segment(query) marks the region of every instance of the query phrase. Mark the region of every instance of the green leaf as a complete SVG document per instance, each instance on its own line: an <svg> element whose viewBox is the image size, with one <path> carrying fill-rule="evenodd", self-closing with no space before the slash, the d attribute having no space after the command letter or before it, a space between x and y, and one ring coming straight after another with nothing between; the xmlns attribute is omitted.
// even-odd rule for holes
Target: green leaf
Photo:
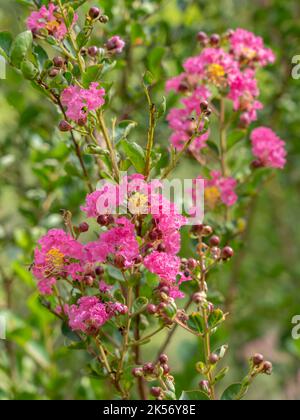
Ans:
<svg viewBox="0 0 300 420"><path fill-rule="evenodd" d="M225 401L236 400L239 395L242 388L242 384L240 383L236 383L231 385L230 385L224 392L221 398L221 400Z"/></svg>
<svg viewBox="0 0 300 420"><path fill-rule="evenodd" d="M20 68L21 64L25 58L29 51L32 45L32 39L33 41L32 32L30 31L25 31L27 32L20 33L14 40L12 44L11 49L10 55L12 64L18 68Z"/></svg>
<svg viewBox="0 0 300 420"><path fill-rule="evenodd" d="M237 144L242 140L245 138L245 130L239 130L237 129L230 132L227 137L227 148L228 150L235 146Z"/></svg>
<svg viewBox="0 0 300 420"><path fill-rule="evenodd" d="M39 70L42 71L48 59L48 55L46 51L39 45L35 45L33 48L33 53L36 59L36 61L39 67ZM52 61L51 64L52 66Z"/></svg>
<svg viewBox="0 0 300 420"><path fill-rule="evenodd" d="M134 306L134 312L136 312L140 311L143 307L147 306L149 301L148 300L146 297L142 297L137 298L134 303L133 308Z"/></svg>
<svg viewBox="0 0 300 420"><path fill-rule="evenodd" d="M161 71L162 67L162 63L163 57L165 53L165 48L160 46L158 46L153 49L150 52L148 56L148 63L149 69L153 74L158 75Z"/></svg>
<svg viewBox="0 0 300 420"><path fill-rule="evenodd" d="M145 153L141 146L140 147L137 143L126 141L128 140L124 139L121 141L121 145L123 150L126 155L130 160L137 171L141 173L144 171L145 163Z"/></svg>
<svg viewBox="0 0 300 420"><path fill-rule="evenodd" d="M92 82L94 82L98 81L101 75L103 69L103 65L102 64L99 64L88 67L88 68L83 75L82 79L84 87L87 88L89 87Z"/></svg>
<svg viewBox="0 0 300 420"><path fill-rule="evenodd" d="M219 325L219 324L225 320L224 314L221 309L215 309L210 315L208 321L209 327L212 329Z"/></svg>
<svg viewBox="0 0 300 420"><path fill-rule="evenodd" d="M163 97L162 101L159 106L157 110L156 117L158 119L159 119L165 115L166 111L167 102L166 101L166 97Z"/></svg>
<svg viewBox="0 0 300 420"><path fill-rule="evenodd" d="M118 125L116 129L116 137L115 142L117 143L121 141L119 140L126 139L130 133L137 125L138 124L134 121L130 120L122 120Z"/></svg>
<svg viewBox="0 0 300 420"><path fill-rule="evenodd" d="M4 58L8 60L9 58L9 54L13 40L12 35L8 32L1 32L0 35L0 55L4 57Z"/></svg>
<svg viewBox="0 0 300 420"><path fill-rule="evenodd" d="M189 328L190 328L195 331L200 333L203 334L204 330L203 319L200 313L194 312L189 316L188 324Z"/></svg>
<svg viewBox="0 0 300 420"><path fill-rule="evenodd" d="M63 323L61 328L62 334L66 337L71 341L76 342L78 343L82 341L80 337L73 331L70 329L67 323Z"/></svg>
<svg viewBox="0 0 300 420"><path fill-rule="evenodd" d="M211 141L207 141L207 143L206 143L210 150L214 152L218 157L219 155L219 150L217 145L215 145L217 144Z"/></svg>
<svg viewBox="0 0 300 420"><path fill-rule="evenodd" d="M146 88L151 87L149 86L153 85L154 81L154 77L152 73L150 71L146 71L143 77L143 82Z"/></svg>
<svg viewBox="0 0 300 420"><path fill-rule="evenodd" d="M21 65L21 70L25 78L29 80L34 80L38 74L39 73L37 68L36 68L34 64L27 60L24 60Z"/></svg>
<svg viewBox="0 0 300 420"><path fill-rule="evenodd" d="M200 400L205 401L209 401L210 399L208 395L201 391L195 390L191 390L193 391L183 391L179 399L180 400L188 401L186 400L196 401Z"/></svg>
<svg viewBox="0 0 300 420"><path fill-rule="evenodd" d="M215 376L214 380L214 384L215 384L221 381L226 376L229 371L229 369L230 368L226 367L224 368Z"/></svg>

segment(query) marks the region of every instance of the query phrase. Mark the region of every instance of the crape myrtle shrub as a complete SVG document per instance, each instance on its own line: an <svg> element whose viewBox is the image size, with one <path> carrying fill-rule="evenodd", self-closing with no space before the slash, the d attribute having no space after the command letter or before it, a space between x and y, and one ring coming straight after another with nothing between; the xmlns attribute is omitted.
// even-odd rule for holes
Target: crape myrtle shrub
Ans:
<svg viewBox="0 0 300 420"><path fill-rule="evenodd" d="M215 290L207 290L217 266L225 270L224 263L231 259L245 232L253 198L274 174L273 168L282 170L286 161L285 144L266 124L254 129L252 125L264 104L260 101L257 74L263 67L274 63L275 55L256 36L241 29L210 36L200 32L194 41L196 53L168 73L173 77L166 82L159 67L163 59L163 49L155 51L147 64L151 74L139 63L140 68L130 65L131 55L151 39L151 32L146 37L137 24L132 26L130 36L119 36L118 20L123 20L106 8L74 8L74 4L47 3L28 12L27 29L13 41L7 33L2 33L3 53L8 61L57 107L60 122L56 122L55 107L51 107L53 122L59 129L54 135L55 149L51 143L43 159L41 146L36 154L36 175L40 178L42 198L32 197L43 202L50 192L54 195L32 223L38 231L38 218L47 217L47 227L52 228L49 206L56 215L61 208L66 208L62 216L66 229L50 229L40 240L35 252L32 272L37 279L42 305L62 320L62 329L70 349L85 349L90 355L89 376L107 379L112 385L110 398L117 394L126 399L134 396L147 397L149 388L154 398L213 399L223 395L214 389L228 371L218 366L225 355L227 346L211 349L210 339L223 322L236 296L235 286L230 292L223 310L218 309L220 297ZM142 210L150 204L146 199L151 180L167 178L180 165L184 154L195 161L195 176L205 180L206 224L184 230L189 252L181 259L179 231L186 223L174 206L171 216L165 215L162 197L155 193L150 199L158 202L157 211L145 218ZM168 362L168 357L160 352L152 363L145 363L142 352L157 331L165 330L171 336L177 326L186 330L203 344L203 354L198 355L196 369L198 373L191 391L177 390ZM105 216L97 214L97 201L103 192L95 189L99 178L119 180L120 170L127 170L130 175L126 180L130 202L135 210L122 218L110 213ZM271 365L258 354L250 362L249 374L242 382L227 389L222 398L241 399L253 379L260 373L270 373ZM136 106L145 108L138 118L139 126L131 118ZM166 120L171 129L164 139L159 138ZM168 96L168 110L166 114L162 88ZM72 222L73 213L80 214L78 224ZM116 94L125 84L123 100ZM140 10L135 18L146 15L151 12ZM145 124L149 102L149 128ZM139 133L140 141L134 142L135 130ZM66 188L72 193L66 200L64 192ZM47 108L40 98L38 106ZM165 347L162 339L156 347ZM126 87L130 80L135 89ZM58 201L55 194L61 189Z"/></svg>

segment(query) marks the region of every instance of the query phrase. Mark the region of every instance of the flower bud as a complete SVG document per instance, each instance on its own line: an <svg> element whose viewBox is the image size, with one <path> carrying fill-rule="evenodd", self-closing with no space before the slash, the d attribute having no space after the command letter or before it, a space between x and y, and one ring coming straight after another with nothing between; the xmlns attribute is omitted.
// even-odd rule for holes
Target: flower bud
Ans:
<svg viewBox="0 0 300 420"><path fill-rule="evenodd" d="M141 368L133 368L132 371L132 375L137 378L140 377L144 376L143 375L143 369Z"/></svg>
<svg viewBox="0 0 300 420"><path fill-rule="evenodd" d="M273 366L271 362L266 361L263 366L263 373L268 374L266 375L271 375L273 370Z"/></svg>
<svg viewBox="0 0 300 420"><path fill-rule="evenodd" d="M210 246L214 247L218 247L220 245L220 241L221 242L219 237L217 236L212 236L209 242Z"/></svg>
<svg viewBox="0 0 300 420"><path fill-rule="evenodd" d="M89 11L89 16L93 19L97 19L100 15L100 9L97 7L91 7Z"/></svg>
<svg viewBox="0 0 300 420"><path fill-rule="evenodd" d="M202 101L200 104L200 108L202 112L204 112L208 109L209 105L210 104L206 101Z"/></svg>
<svg viewBox="0 0 300 420"><path fill-rule="evenodd" d="M207 225L205 225L204 227L203 225L202 234L204 236L210 236L213 232L213 228L211 226Z"/></svg>
<svg viewBox="0 0 300 420"><path fill-rule="evenodd" d="M96 57L98 55L99 51L97 47L96 46L92 46L88 48L88 53L90 57Z"/></svg>
<svg viewBox="0 0 300 420"><path fill-rule="evenodd" d="M234 256L234 252L232 248L228 246L224 248L223 249L221 255L223 260L227 260L232 258Z"/></svg>
<svg viewBox="0 0 300 420"><path fill-rule="evenodd" d="M157 306L153 304L149 304L147 307L147 312L151 315L153 315L157 313Z"/></svg>
<svg viewBox="0 0 300 420"><path fill-rule="evenodd" d="M255 354L252 360L253 360L253 364L256 366L260 366L262 364L264 360L264 356L260 354Z"/></svg>
<svg viewBox="0 0 300 420"><path fill-rule="evenodd" d="M166 246L165 245L161 243L161 244L158 245L157 250L159 252L166 252Z"/></svg>
<svg viewBox="0 0 300 420"><path fill-rule="evenodd" d="M164 365L165 364L167 364L169 359L168 360L168 356L165 354L161 354L159 357L159 362Z"/></svg>
<svg viewBox="0 0 300 420"><path fill-rule="evenodd" d="M85 116L81 117L77 122L77 123L80 127L84 127L86 125L87 121L87 117Z"/></svg>
<svg viewBox="0 0 300 420"><path fill-rule="evenodd" d="M146 363L143 367L143 372L147 374L153 374L155 369L155 365L154 367L153 363L149 362L151 363Z"/></svg>
<svg viewBox="0 0 300 420"><path fill-rule="evenodd" d="M143 261L143 260L142 256L139 256L135 258L134 261L135 265L138 265L142 263Z"/></svg>
<svg viewBox="0 0 300 420"><path fill-rule="evenodd" d="M53 69L50 69L49 73L49 77L54 78L60 73L60 70L56 68L51 68Z"/></svg>
<svg viewBox="0 0 300 420"><path fill-rule="evenodd" d="M203 302L205 298L203 294L204 293L199 292L197 293L195 293L192 298L194 303L199 304Z"/></svg>
<svg viewBox="0 0 300 420"><path fill-rule="evenodd" d="M97 219L97 223L101 226L107 226L108 224L108 219L107 215L100 215Z"/></svg>
<svg viewBox="0 0 300 420"><path fill-rule="evenodd" d="M168 364L163 364L162 366L164 374L167 375L170 371L170 366L169 368Z"/></svg>
<svg viewBox="0 0 300 420"><path fill-rule="evenodd" d="M89 229L89 224L85 222L84 222L82 223L78 226L78 228L80 233L84 233L88 231Z"/></svg>
<svg viewBox="0 0 300 420"><path fill-rule="evenodd" d="M151 395L156 398L160 397L161 393L162 393L162 389L158 387L152 387L150 393L151 391Z"/></svg>
<svg viewBox="0 0 300 420"><path fill-rule="evenodd" d="M213 35L212 34L210 38L210 42L213 46L217 46L220 42L220 36L218 34L214 34Z"/></svg>
<svg viewBox="0 0 300 420"><path fill-rule="evenodd" d="M251 163L251 168L255 170L255 169L259 169L263 167L264 166L262 162L260 161L262 160L257 159L255 160Z"/></svg>
<svg viewBox="0 0 300 420"><path fill-rule="evenodd" d="M202 234L203 228L204 227L201 223L201 225L196 225L192 227L192 233L196 235L198 235Z"/></svg>
<svg viewBox="0 0 300 420"><path fill-rule="evenodd" d="M219 360L219 357L215 354L211 354L209 360L209 361L211 365L215 365Z"/></svg>
<svg viewBox="0 0 300 420"><path fill-rule="evenodd" d="M207 393L209 393L210 389L209 382L206 380L202 380L199 384L200 389L206 392Z"/></svg>
<svg viewBox="0 0 300 420"><path fill-rule="evenodd" d="M103 267L102 266L98 266L97 268L96 266L95 273L97 276L101 276L103 275L105 271Z"/></svg>
<svg viewBox="0 0 300 420"><path fill-rule="evenodd" d="M202 31L200 31L197 35L197 40L201 43L205 43L208 39L208 37L206 33Z"/></svg>
<svg viewBox="0 0 300 420"><path fill-rule="evenodd" d="M84 279L85 284L90 287L92 286L94 282L94 278L91 276L85 276Z"/></svg>
<svg viewBox="0 0 300 420"><path fill-rule="evenodd" d="M100 22L104 24L107 24L109 21L109 17L106 15L101 15L99 19Z"/></svg>
<svg viewBox="0 0 300 420"><path fill-rule="evenodd" d="M59 56L57 56L53 58L53 62L54 66L58 68L62 68L64 65L65 64L65 60L61 57Z"/></svg>
<svg viewBox="0 0 300 420"><path fill-rule="evenodd" d="M192 258L190 258L187 263L188 267L190 270L194 270L197 266L198 264L196 260Z"/></svg>
<svg viewBox="0 0 300 420"><path fill-rule="evenodd" d="M68 132L72 130L72 127L67 121L63 120L59 123L59 130L62 132Z"/></svg>

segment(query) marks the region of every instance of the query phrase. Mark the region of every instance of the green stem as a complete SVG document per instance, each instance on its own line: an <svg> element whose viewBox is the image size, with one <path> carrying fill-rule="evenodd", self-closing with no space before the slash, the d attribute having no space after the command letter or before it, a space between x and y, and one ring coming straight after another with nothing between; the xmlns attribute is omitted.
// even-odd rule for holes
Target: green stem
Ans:
<svg viewBox="0 0 300 420"><path fill-rule="evenodd" d="M151 156L154 143L154 139L156 123L155 112L156 114L156 109L155 104L153 104L147 88L145 88L145 90L148 101L150 113L149 118L148 143L147 141L146 154L145 175L148 180L151 170Z"/></svg>
<svg viewBox="0 0 300 420"><path fill-rule="evenodd" d="M117 159L116 153L112 142L109 135L108 130L106 126L102 111L101 111L97 113L97 114L99 125L101 131L106 144L106 146L110 154L115 180L118 182L120 181L120 174Z"/></svg>
<svg viewBox="0 0 300 420"><path fill-rule="evenodd" d="M197 128L190 138L189 138L180 152L176 154L176 155L174 159L169 166L165 170L161 176L161 180L162 180L168 177L171 172L175 169L179 161L185 153L189 148L195 139L199 136L199 132L198 132L202 119L202 115L199 119L198 123Z"/></svg>

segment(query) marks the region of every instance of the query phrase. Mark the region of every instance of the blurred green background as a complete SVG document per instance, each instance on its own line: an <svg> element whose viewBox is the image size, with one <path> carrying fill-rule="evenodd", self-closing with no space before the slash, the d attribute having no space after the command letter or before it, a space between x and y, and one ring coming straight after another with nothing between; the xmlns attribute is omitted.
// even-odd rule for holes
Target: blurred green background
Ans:
<svg viewBox="0 0 300 420"><path fill-rule="evenodd" d="M270 182L256 202L250 230L236 259L219 273L215 273L214 283L226 294L230 284L237 288L238 296L231 310L230 322L215 338L216 343L229 343L232 355L225 361L233 366L228 381L238 381L247 370L247 357L259 351L275 364L273 377L260 377L248 397L258 399L300 399L300 341L291 339L292 317L300 312L300 227L298 221L300 201L300 149L299 126L300 82L291 77L292 57L300 53L300 4L298 0L153 0L108 0L98 1L94 0L86 6L99 5L111 19L106 31L121 34L128 46L125 55L115 70L106 77L115 82L112 94L113 110L123 117L139 121L139 127L135 132L136 140L143 143L147 121L146 104L141 85L141 75L147 67L154 74L157 81L154 91L155 96L162 98L166 79L179 73L183 59L198 52L195 35L201 30L220 33L229 28L242 27L264 37L266 43L276 51L277 64L259 74L263 101L266 106L260 117L259 124L271 126L287 143L289 158L287 168ZM109 398L110 394L102 383L87 376L84 371L85 355L80 352L70 352L65 347L58 322L42 308L38 300L34 281L29 271L35 242L47 229L61 225L60 209L70 209L76 218L80 217L78 210L85 195L84 187L71 169L73 160L68 142L56 129L59 116L55 108L15 71L7 67L6 80L0 80L0 314L7 317L8 339L0 342L0 399L78 399ZM179 390L195 387L199 381L194 370L199 344L183 332L179 332L168 350ZM0 31L9 30L16 34L23 31L30 1L0 0ZM162 145L167 145L169 134L167 123L162 122L158 128L157 138ZM179 175L188 171L196 176L198 168L187 159L178 171ZM152 346L145 349L144 359L150 358L163 337L158 337ZM103 34L100 30L94 37L100 45Z"/></svg>

